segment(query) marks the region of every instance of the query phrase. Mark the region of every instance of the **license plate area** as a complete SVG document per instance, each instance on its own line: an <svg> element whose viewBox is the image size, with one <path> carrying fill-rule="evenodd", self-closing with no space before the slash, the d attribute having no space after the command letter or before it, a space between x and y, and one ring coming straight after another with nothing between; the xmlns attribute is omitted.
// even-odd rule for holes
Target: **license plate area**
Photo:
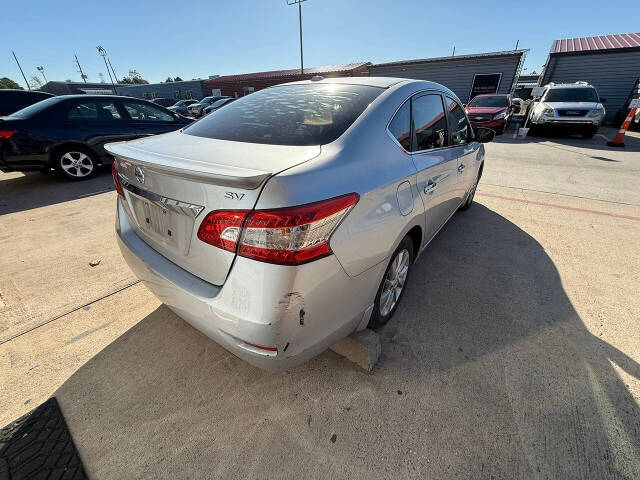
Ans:
<svg viewBox="0 0 640 480"><path fill-rule="evenodd" d="M189 248L194 225L194 219L187 215L176 212L172 208L156 203L129 191L130 204L140 231L151 243L155 243L175 252L187 255Z"/></svg>

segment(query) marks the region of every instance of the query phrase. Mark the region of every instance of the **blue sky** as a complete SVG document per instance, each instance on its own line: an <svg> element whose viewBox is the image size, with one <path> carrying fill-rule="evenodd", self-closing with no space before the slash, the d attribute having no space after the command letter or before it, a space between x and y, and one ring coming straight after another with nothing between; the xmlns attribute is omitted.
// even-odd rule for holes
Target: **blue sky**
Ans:
<svg viewBox="0 0 640 480"><path fill-rule="evenodd" d="M27 77L38 73L35 66L42 65L49 80L81 79L75 70L73 54L77 54L90 81L99 81L99 72L108 75L95 46L105 46L117 74L121 77L134 67L149 81L163 81L168 76L180 75L183 79L299 67L298 20L296 7L287 6L285 0L181 1L149 0L59 0L35 0L25 1L3 0L3 13L0 17L0 77L7 76L24 84L10 51L15 49ZM456 55L513 49L518 39L521 47L530 49L525 66L540 71L553 39L639 31L637 1L604 2L591 0L518 2L514 1L451 1L437 2L421 0L308 0L303 5L303 21L305 66L311 66L362 61L379 62L450 55L455 44Z"/></svg>

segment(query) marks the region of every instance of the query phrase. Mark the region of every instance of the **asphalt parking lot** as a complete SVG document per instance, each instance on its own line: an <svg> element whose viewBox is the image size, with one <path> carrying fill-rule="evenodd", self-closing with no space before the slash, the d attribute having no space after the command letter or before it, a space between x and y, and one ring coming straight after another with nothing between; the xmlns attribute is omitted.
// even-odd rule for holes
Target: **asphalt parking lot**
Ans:
<svg viewBox="0 0 640 480"><path fill-rule="evenodd" d="M108 170L89 181L70 184L50 175L0 174L0 426L56 395L91 478L424 478L523 479L640 479L640 246L640 133L628 133L624 150L605 146L615 130L607 128L594 138L513 138L507 133L488 146L484 174L472 210L456 214L416 264L404 298L393 320L381 330L382 356L373 373L366 373L330 350L294 371L267 373L247 365L183 322L138 284L120 256L113 232L116 196Z"/></svg>

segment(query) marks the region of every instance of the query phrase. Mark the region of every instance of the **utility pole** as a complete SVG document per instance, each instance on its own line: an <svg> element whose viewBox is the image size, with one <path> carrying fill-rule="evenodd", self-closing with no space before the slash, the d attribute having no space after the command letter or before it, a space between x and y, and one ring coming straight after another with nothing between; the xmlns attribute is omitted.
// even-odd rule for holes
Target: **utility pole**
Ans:
<svg viewBox="0 0 640 480"><path fill-rule="evenodd" d="M45 85L48 82L44 73L44 67L42 66L38 66L37 69L42 75L45 81Z"/></svg>
<svg viewBox="0 0 640 480"><path fill-rule="evenodd" d="M12 53L17 64L25 82L27 85L28 90L31 90L30 86L22 69L16 55L14 51L12 51Z"/></svg>
<svg viewBox="0 0 640 480"><path fill-rule="evenodd" d="M298 7L299 19L299 29L300 51L300 61L301 63L300 72L302 76L304 74L303 57L303 45L302 26L302 22L301 3L307 0L287 0L287 5L296 5L296 3Z"/></svg>
<svg viewBox="0 0 640 480"><path fill-rule="evenodd" d="M513 50L517 50L518 48L519 42L519 38L516 43L515 49Z"/></svg>
<svg viewBox="0 0 640 480"><path fill-rule="evenodd" d="M114 93L117 94L117 90L111 74L111 72L107 63L107 58L106 60L107 53L105 49L101 46L96 47L98 51L100 56L102 56L103 59L109 76L113 87Z"/></svg>
<svg viewBox="0 0 640 480"><path fill-rule="evenodd" d="M81 73L81 77L84 82L85 84L86 82L87 77L83 72L83 71L76 54L74 54L75 60L80 73Z"/></svg>
<svg viewBox="0 0 640 480"><path fill-rule="evenodd" d="M452 56L455 56L455 51L456 47L454 45L453 48Z"/></svg>

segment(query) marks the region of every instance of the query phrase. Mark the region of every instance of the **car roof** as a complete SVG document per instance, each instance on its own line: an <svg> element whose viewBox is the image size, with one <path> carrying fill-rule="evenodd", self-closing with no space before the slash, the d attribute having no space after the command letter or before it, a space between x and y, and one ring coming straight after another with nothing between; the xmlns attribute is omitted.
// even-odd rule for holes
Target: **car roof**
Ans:
<svg viewBox="0 0 640 480"><path fill-rule="evenodd" d="M586 83L555 83L553 84L548 84L545 86L551 89L556 88L595 88L594 86Z"/></svg>
<svg viewBox="0 0 640 480"><path fill-rule="evenodd" d="M416 81L410 79L391 77L343 77L323 78L317 75L318 80L312 80L314 79L286 83L280 85L307 84L338 84L361 85L386 88L399 83L411 81Z"/></svg>
<svg viewBox="0 0 640 480"><path fill-rule="evenodd" d="M76 94L69 95L64 95L56 96L56 98L61 100L70 99L102 100L115 99L126 100L133 100L149 102L149 100L128 96L116 95L98 95Z"/></svg>
<svg viewBox="0 0 640 480"><path fill-rule="evenodd" d="M511 94L499 94L495 93L497 94L479 94L474 97L474 98L479 97L485 97L489 96L496 97L507 97Z"/></svg>

